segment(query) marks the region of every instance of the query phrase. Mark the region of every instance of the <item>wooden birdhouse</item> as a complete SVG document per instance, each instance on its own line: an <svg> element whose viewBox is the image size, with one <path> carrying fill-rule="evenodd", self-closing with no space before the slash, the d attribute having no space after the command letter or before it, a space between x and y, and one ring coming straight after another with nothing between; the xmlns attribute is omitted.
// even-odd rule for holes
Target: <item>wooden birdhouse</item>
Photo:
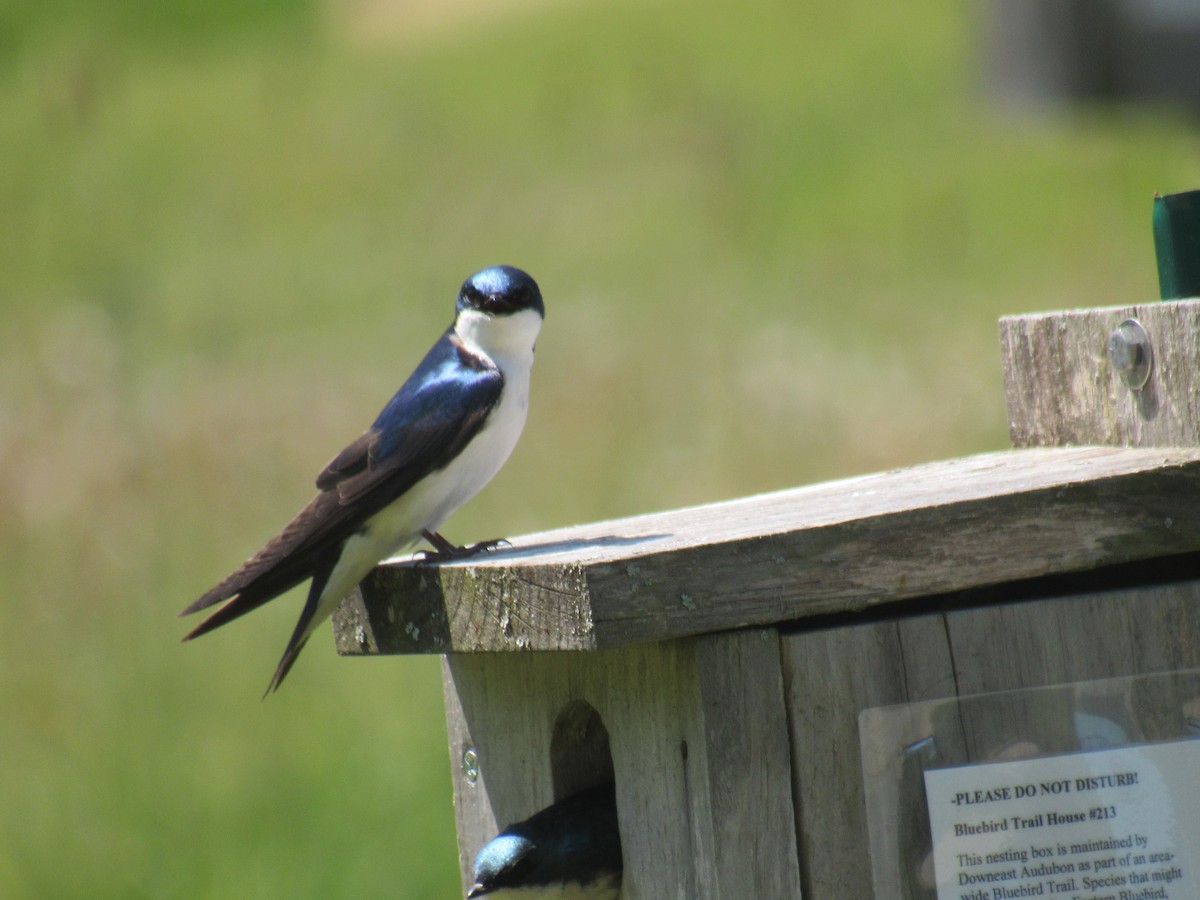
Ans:
<svg viewBox="0 0 1200 900"><path fill-rule="evenodd" d="M518 537L493 553L443 565L403 563L380 566L338 612L335 627L340 654L440 653L464 885L475 853L501 827L592 783L615 778L628 898L963 898L1200 896L1200 644L1200 298L1004 317L1000 338L1013 449L691 508ZM1170 281L1191 251L1177 241L1175 261L1160 259Z"/></svg>

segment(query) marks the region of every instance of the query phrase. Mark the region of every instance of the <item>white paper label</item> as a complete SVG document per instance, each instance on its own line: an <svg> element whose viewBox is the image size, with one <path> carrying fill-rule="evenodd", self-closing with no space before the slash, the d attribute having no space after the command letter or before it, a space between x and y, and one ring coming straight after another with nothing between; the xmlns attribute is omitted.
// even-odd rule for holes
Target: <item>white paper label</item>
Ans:
<svg viewBox="0 0 1200 900"><path fill-rule="evenodd" d="M1034 896L1062 900L1200 900L1200 740L1121 748L1020 761L974 765L926 771L925 782L933 838L938 900L1020 900Z"/></svg>

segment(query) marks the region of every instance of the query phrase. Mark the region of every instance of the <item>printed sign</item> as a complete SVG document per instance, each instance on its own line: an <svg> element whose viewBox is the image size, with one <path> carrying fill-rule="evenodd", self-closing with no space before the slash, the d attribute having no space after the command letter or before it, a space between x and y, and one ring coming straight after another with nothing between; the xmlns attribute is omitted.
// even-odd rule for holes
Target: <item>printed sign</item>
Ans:
<svg viewBox="0 0 1200 900"><path fill-rule="evenodd" d="M1033 897L1056 900L1200 900L1200 741L1184 741L1025 760L928 770L924 777L933 838L938 900L1021 900Z"/></svg>

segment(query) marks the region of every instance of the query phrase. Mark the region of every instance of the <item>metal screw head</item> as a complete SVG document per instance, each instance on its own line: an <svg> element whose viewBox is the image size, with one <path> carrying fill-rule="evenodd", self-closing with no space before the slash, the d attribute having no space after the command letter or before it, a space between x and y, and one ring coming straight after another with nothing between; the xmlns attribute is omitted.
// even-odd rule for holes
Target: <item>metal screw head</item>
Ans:
<svg viewBox="0 0 1200 900"><path fill-rule="evenodd" d="M1148 381L1152 368L1153 354L1149 336L1140 323L1134 318L1129 318L1120 323L1108 338L1107 353L1110 364L1131 390L1140 391Z"/></svg>
<svg viewBox="0 0 1200 900"><path fill-rule="evenodd" d="M464 774L467 780L470 784L474 784L478 781L479 773L478 755L474 748L467 748L464 752L462 757Z"/></svg>

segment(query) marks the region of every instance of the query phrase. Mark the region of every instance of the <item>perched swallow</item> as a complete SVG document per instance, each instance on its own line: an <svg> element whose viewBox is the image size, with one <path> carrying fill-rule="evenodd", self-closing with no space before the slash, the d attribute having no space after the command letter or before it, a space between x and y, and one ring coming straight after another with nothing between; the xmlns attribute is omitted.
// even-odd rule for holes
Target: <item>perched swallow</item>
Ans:
<svg viewBox="0 0 1200 900"><path fill-rule="evenodd" d="M620 891L623 869L614 784L610 783L572 795L520 822L510 825L483 847L474 863L474 885L467 894L468 900L484 897L494 900L617 900Z"/></svg>
<svg viewBox="0 0 1200 900"><path fill-rule="evenodd" d="M466 555L493 544L456 547L436 531L447 517L486 485L509 458L526 421L534 348L544 317L544 303L537 284L527 273L510 266L494 266L477 272L464 282L458 294L454 321L364 434L341 451L315 479L319 493L283 530L237 570L182 611L181 616L228 601L183 639L192 639L249 612L311 577L308 599L266 692L276 691L312 633L378 562L424 538L434 547L436 559Z"/></svg>

